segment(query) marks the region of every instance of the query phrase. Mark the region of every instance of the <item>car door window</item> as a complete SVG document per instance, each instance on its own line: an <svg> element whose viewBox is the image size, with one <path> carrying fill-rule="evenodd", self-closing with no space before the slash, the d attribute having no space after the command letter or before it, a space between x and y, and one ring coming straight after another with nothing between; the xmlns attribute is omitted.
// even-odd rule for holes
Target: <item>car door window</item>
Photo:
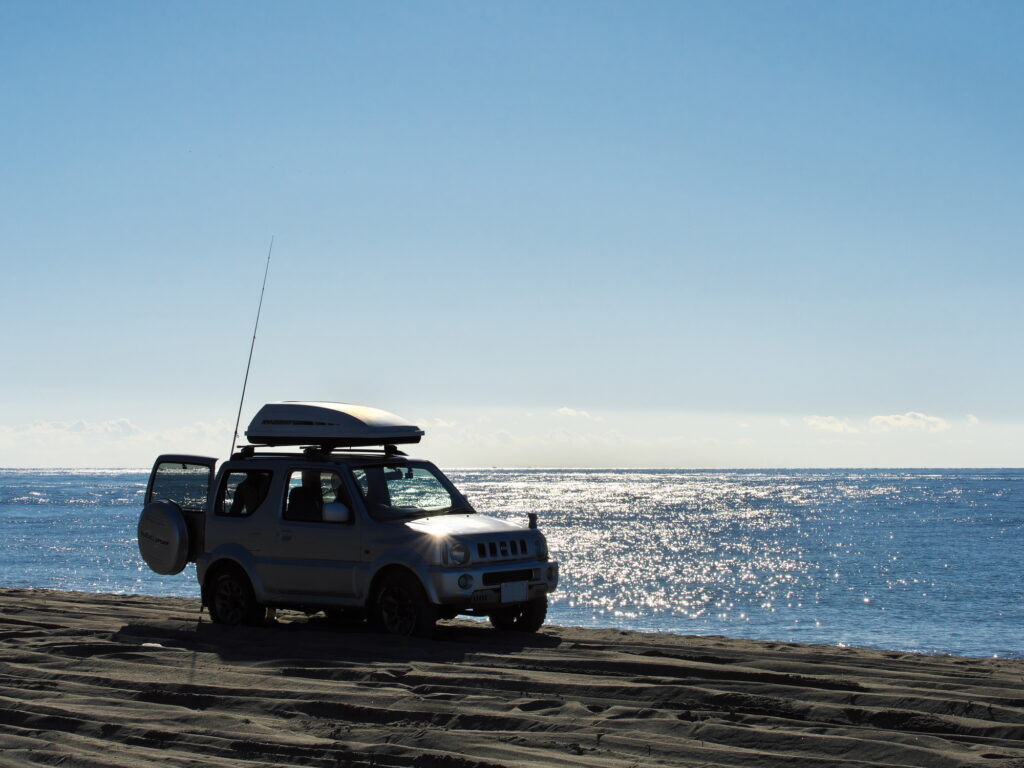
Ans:
<svg viewBox="0 0 1024 768"><path fill-rule="evenodd" d="M325 503L340 502L351 508L351 503L340 473L333 471L307 470L296 470L290 473L283 516L284 520L304 522L323 522L323 507Z"/></svg>

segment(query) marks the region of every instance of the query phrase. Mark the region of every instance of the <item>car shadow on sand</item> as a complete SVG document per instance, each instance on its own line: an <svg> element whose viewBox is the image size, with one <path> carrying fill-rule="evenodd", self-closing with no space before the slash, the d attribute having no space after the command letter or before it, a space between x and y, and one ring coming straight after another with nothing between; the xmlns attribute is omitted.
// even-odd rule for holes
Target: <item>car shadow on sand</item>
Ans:
<svg viewBox="0 0 1024 768"><path fill-rule="evenodd" d="M226 662L293 663L297 661L320 661L326 663L408 662L412 661L459 662L474 654L498 654L519 652L529 648L548 649L562 645L562 638L541 631L535 634L496 630L484 623L465 620L441 621L432 639L408 638L375 632L364 623L341 625L320 616L274 619L261 626L232 627L214 624L204 617L195 622L176 621L126 624L114 634L114 639L121 643L138 644L149 643L196 652L214 653Z"/></svg>

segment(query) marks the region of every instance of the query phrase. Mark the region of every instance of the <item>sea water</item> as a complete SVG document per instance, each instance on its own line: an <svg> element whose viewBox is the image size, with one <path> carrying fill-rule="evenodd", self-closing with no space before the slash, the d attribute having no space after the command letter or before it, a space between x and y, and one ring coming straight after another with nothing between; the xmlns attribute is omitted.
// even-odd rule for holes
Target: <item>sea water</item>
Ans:
<svg viewBox="0 0 1024 768"><path fill-rule="evenodd" d="M528 512L537 512L563 576L559 591L553 595L548 621L561 624L862 646L966 655L1024 657L1024 470L808 470L774 471L502 470L455 470L449 473L480 512L525 523ZM190 596L199 595L193 567L173 578L155 575L141 562L134 534L148 475L144 470L45 470L0 470L0 586Z"/></svg>

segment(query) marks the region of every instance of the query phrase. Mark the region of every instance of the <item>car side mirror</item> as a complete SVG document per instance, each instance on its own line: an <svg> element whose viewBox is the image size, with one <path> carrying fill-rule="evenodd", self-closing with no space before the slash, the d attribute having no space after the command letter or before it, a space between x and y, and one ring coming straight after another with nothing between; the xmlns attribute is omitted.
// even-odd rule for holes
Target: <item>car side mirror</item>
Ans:
<svg viewBox="0 0 1024 768"><path fill-rule="evenodd" d="M351 517L351 514L348 506L340 502L329 502L324 504L322 514L322 519L326 522L348 523Z"/></svg>

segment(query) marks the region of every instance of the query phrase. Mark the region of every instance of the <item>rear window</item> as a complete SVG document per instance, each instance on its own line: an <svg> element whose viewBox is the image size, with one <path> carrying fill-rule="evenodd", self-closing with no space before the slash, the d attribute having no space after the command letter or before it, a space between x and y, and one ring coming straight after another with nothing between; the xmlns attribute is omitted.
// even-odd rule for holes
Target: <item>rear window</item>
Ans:
<svg viewBox="0 0 1024 768"><path fill-rule="evenodd" d="M158 500L172 500L183 510L190 511L203 511L206 507L212 470L208 465L175 462L162 462L154 470L150 495L147 501Z"/></svg>

